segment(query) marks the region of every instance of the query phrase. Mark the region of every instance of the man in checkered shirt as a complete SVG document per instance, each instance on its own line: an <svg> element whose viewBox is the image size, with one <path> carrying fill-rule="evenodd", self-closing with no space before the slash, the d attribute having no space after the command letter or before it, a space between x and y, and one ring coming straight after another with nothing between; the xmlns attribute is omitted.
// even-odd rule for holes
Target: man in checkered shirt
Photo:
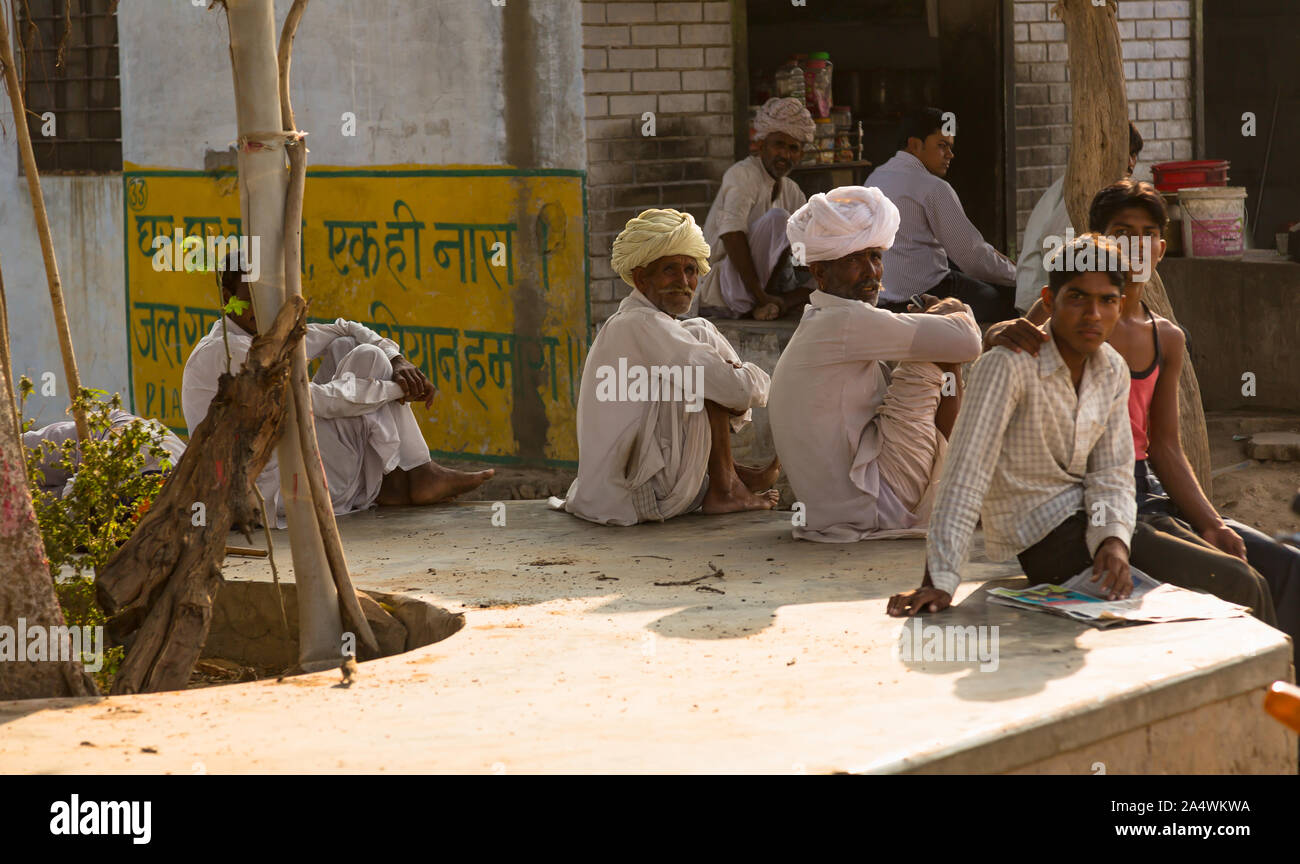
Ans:
<svg viewBox="0 0 1300 864"><path fill-rule="evenodd" d="M1110 600L1131 594L1130 549L1134 566L1160 581L1199 588L1250 606L1261 620L1271 624L1274 614L1266 583L1252 570L1201 572L1189 556L1171 554L1153 526L1136 522L1133 440L1128 413L1130 374L1126 361L1107 341L1119 318L1129 263L1115 242L1098 234L1084 234L1059 248L1048 262L1050 281L1041 298L1050 315L1047 339L1036 356L999 346L985 353L973 366L936 495L927 546L926 569L921 588L891 596L886 611L893 617L947 609L960 581L977 519L982 519L987 557L995 562L1017 557L1031 584L1064 582L1092 564L1093 580Z"/></svg>

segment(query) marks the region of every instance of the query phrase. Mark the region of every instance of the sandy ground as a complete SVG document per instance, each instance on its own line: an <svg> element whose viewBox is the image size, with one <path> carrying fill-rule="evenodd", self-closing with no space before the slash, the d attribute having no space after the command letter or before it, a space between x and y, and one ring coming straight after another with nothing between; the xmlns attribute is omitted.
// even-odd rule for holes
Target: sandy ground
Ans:
<svg viewBox="0 0 1300 864"><path fill-rule="evenodd" d="M1244 450L1245 441L1234 441L1232 436L1259 431L1300 431L1300 416L1287 417L1224 413L1210 415L1207 419L1212 465L1218 470L1249 461L1248 467L1223 473L1214 478L1211 500L1221 514L1253 526L1268 534L1300 531L1300 518L1290 510L1290 502L1300 487L1300 463L1248 460Z"/></svg>

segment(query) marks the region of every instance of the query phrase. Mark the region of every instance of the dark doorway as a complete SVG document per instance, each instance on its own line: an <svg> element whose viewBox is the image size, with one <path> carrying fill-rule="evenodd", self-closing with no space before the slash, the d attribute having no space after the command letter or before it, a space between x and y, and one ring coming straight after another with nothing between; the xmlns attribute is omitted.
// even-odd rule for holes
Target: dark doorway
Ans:
<svg viewBox="0 0 1300 864"><path fill-rule="evenodd" d="M1274 248L1276 235L1289 222L1300 222L1300 165L1296 143L1300 138L1300 9L1296 0L1205 0L1203 15L1205 130L1205 158L1230 160L1229 185L1247 187L1247 213L1255 248ZM1255 115L1255 136L1244 135L1245 112Z"/></svg>

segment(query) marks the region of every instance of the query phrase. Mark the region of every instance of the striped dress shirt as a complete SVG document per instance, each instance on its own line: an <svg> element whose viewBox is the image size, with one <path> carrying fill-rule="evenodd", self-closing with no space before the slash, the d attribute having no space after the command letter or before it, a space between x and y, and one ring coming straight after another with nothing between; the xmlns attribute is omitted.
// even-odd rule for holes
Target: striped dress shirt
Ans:
<svg viewBox="0 0 1300 864"><path fill-rule="evenodd" d="M967 217L956 193L946 181L931 174L915 156L901 150L872 172L865 185L878 187L900 210L900 225L892 247L885 252L881 302L903 302L913 294L928 292L950 273L949 258L968 276L991 284L1013 285L1016 278L1016 266L987 243Z"/></svg>
<svg viewBox="0 0 1300 864"><path fill-rule="evenodd" d="M1077 396L1070 372L1051 338L1035 357L998 347L986 352L974 363L937 491L927 546L927 559L933 586L952 594L958 586L977 519L982 517L987 557L994 561L1006 561L1038 542L1074 512L1083 510L1089 518L1086 536L1089 552L1094 556L1104 539L1114 536L1129 546L1136 519L1132 437L1127 408L1130 377L1126 362L1108 343L1087 360Z"/></svg>

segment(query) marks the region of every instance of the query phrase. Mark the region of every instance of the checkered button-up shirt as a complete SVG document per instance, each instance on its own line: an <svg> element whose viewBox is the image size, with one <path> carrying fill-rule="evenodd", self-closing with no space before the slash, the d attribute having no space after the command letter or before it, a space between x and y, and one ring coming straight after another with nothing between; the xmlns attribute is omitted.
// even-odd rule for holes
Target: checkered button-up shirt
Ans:
<svg viewBox="0 0 1300 864"><path fill-rule="evenodd" d="M1114 536L1128 545L1135 525L1134 452L1127 408L1130 375L1123 358L1107 343L1087 360L1077 396L1070 372L1051 338L1045 342L1037 357L996 347L975 362L938 486L927 546L928 565L934 586L952 595L958 585L978 517L983 519L987 557L995 561L1007 560L1038 542L1073 513L1082 510L1088 515L1087 544L1092 556L1106 538Z"/></svg>

